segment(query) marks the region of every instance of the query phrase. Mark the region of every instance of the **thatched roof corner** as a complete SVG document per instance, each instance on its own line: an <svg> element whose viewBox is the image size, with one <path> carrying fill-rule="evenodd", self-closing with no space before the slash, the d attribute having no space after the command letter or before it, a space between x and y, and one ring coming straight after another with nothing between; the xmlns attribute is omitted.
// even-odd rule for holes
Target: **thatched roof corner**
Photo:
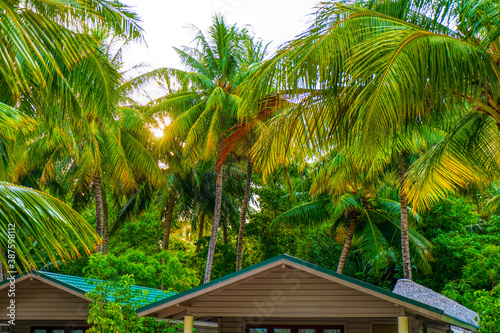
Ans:
<svg viewBox="0 0 500 333"><path fill-rule="evenodd" d="M448 315L456 318L476 326L478 325L478 321L476 319L478 315L477 313L446 297L426 287L407 279L399 279L392 292L442 310Z"/></svg>

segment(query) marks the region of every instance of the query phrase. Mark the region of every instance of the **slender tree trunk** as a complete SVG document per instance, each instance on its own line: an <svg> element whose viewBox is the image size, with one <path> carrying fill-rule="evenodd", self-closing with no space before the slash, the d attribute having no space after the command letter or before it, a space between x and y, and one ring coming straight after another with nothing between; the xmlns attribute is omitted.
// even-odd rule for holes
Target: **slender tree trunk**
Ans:
<svg viewBox="0 0 500 333"><path fill-rule="evenodd" d="M175 202L175 196L171 193L168 200L167 209L165 220L164 234L163 243L162 247L163 251L167 251L169 246L169 242L170 234L171 224ZM162 289L160 290L165 290L165 287L162 283L160 287ZM165 264L167 260L163 259L162 260L162 264Z"/></svg>
<svg viewBox="0 0 500 333"><path fill-rule="evenodd" d="M211 235L208 252L205 274L204 279L204 283L210 282L212 268L215 251L216 242L220 219L221 202L222 190L222 168L217 170L216 185L216 192L215 203L214 216Z"/></svg>
<svg viewBox="0 0 500 333"><path fill-rule="evenodd" d="M102 201L102 251L101 251L103 255L107 254L108 252L109 236L108 219L108 207L105 188L104 190L101 183Z"/></svg>
<svg viewBox="0 0 500 333"><path fill-rule="evenodd" d="M95 174L93 178L93 189L95 198L96 214L96 232L102 239L102 220L103 216L102 209L102 196L100 180L99 174ZM97 245L97 252L100 252L102 249L102 244Z"/></svg>
<svg viewBox="0 0 500 333"><path fill-rule="evenodd" d="M203 211L202 210L201 214L198 233L198 241L195 252L198 253L200 249L201 243L201 239L203 236L203 234L205 226L205 212Z"/></svg>
<svg viewBox="0 0 500 333"><path fill-rule="evenodd" d="M339 261L339 262L336 273L337 272L338 274L342 274L347 256L348 255L352 240L355 231L356 223L356 214L352 213L350 215L351 221L350 221L348 233L345 241Z"/></svg>
<svg viewBox="0 0 500 333"><path fill-rule="evenodd" d="M172 217L175 204L175 197L173 193L171 193L169 197L166 216L165 221L164 235L163 246L163 251L168 250L169 244L170 233Z"/></svg>
<svg viewBox="0 0 500 333"><path fill-rule="evenodd" d="M237 251L236 271L241 270L242 258L242 253L244 233L245 224L246 220L247 208L250 196L250 191L252 171L252 165L250 157L248 157L247 165L247 169L245 189L240 215L240 222L238 238Z"/></svg>
<svg viewBox="0 0 500 333"><path fill-rule="evenodd" d="M226 222L225 221L222 225L223 233L223 244L226 245L227 245L228 241L228 231Z"/></svg>
<svg viewBox="0 0 500 333"><path fill-rule="evenodd" d="M401 155L399 158L399 166L398 166L400 185L400 196L401 218L401 236L402 252L403 264L404 278L407 279L412 280L411 263L409 244L408 229L408 218L407 199L406 194L404 191L404 176L406 172L405 167L404 159Z"/></svg>

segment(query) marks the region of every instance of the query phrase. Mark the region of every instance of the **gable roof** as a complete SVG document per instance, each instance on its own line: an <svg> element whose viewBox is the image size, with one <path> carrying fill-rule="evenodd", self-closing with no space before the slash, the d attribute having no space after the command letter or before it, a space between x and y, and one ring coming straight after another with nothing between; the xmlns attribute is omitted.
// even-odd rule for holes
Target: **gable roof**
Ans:
<svg viewBox="0 0 500 333"><path fill-rule="evenodd" d="M92 291L94 289L94 285L90 281L98 282L98 280L89 278L87 283L84 277L75 276L43 271L33 271L33 272L20 276L16 276L16 281L21 281L30 278L34 278L43 282L48 282L52 285L73 293L78 296L85 298L85 294ZM147 304L169 297L176 293L167 293L164 291L152 288L134 285L131 288L133 292L144 292L145 296L145 300ZM5 280L0 283L0 290L7 285L9 281ZM113 297L108 297L108 300L112 301Z"/></svg>
<svg viewBox="0 0 500 333"><path fill-rule="evenodd" d="M351 277L341 274L332 271L303 260L284 254L283 254L267 260L199 286L137 309L138 316L146 316L160 310L179 303L224 287L244 279L247 277L280 265L288 265L331 280L344 285L379 297L415 311L427 314L432 314L434 319L442 320L454 325L476 331L477 325L446 314L442 309L436 307L381 288Z"/></svg>
<svg viewBox="0 0 500 333"><path fill-rule="evenodd" d="M393 290L393 293L407 297L436 308L443 310L445 314L459 319L477 327L478 323L476 319L479 315L477 313L446 297L426 287L407 279L399 279Z"/></svg>

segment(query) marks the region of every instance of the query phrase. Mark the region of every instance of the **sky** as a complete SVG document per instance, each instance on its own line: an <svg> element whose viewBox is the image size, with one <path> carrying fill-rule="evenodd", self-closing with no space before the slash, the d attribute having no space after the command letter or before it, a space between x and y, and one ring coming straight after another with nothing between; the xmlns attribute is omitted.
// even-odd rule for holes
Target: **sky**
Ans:
<svg viewBox="0 0 500 333"><path fill-rule="evenodd" d="M305 30L310 14L315 12L314 8L319 0L121 0L127 5L131 6L143 21L141 25L144 30L146 44L134 44L129 46L124 56L125 65L129 67L139 63L148 63L152 68L167 67L182 68L173 47L182 47L190 44L194 37L194 31L188 27L193 25L205 32L210 25L214 14L221 13L230 25L237 23L239 27L249 25L256 36L262 38L265 44L271 42L268 50L273 51L281 44L291 39Z"/></svg>
<svg viewBox="0 0 500 333"><path fill-rule="evenodd" d="M193 25L205 32L211 24L215 14L222 14L227 24L236 24L240 27L246 26L257 37L262 39L265 44L269 43L268 50L271 54L283 43L294 38L305 30L319 0L120 0L125 4L132 7L142 20L141 25L144 31L145 44L130 44L125 50L123 58L125 68L131 68L138 64L146 64L150 67L143 68L142 72L162 67L183 68L173 47L181 48L190 45L194 38ZM140 92L134 94L134 99L143 104L164 95L166 90L155 84L150 84ZM160 127L152 129L155 135L162 136L164 126L169 123L169 119L157 120ZM139 74L135 71L131 71L130 76Z"/></svg>

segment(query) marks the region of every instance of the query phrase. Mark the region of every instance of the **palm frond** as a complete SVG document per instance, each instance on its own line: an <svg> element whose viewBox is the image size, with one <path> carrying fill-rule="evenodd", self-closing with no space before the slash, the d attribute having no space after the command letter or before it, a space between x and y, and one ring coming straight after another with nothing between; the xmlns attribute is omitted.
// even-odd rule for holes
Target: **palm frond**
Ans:
<svg viewBox="0 0 500 333"><path fill-rule="evenodd" d="M90 254L100 240L91 227L78 213L59 200L44 193L20 186L0 182L0 245L6 250L8 244L14 244L18 261L15 266L19 272L36 269L38 263L45 263L43 253L51 261L55 263L59 260L67 260L74 259L82 255L81 250L86 254ZM14 236L12 243L9 237L9 228ZM7 263L1 258L3 264L7 267Z"/></svg>
<svg viewBox="0 0 500 333"><path fill-rule="evenodd" d="M279 225L284 224L288 226L316 226L325 222L329 218L328 207L332 202L328 199L322 198L302 203L280 214L272 223L272 228L275 228Z"/></svg>

